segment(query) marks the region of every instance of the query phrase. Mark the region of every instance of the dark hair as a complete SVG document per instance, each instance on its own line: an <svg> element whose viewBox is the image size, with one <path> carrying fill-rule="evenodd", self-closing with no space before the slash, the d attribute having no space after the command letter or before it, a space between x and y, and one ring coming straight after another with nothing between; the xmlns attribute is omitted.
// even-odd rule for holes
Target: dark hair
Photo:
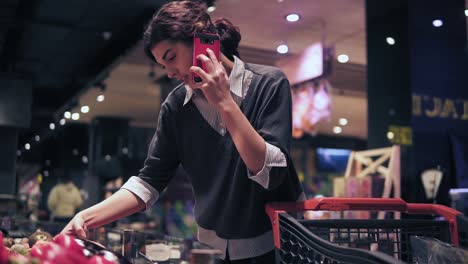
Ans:
<svg viewBox="0 0 468 264"><path fill-rule="evenodd" d="M150 50L158 43L164 40L177 41L181 41L192 46L193 37L196 32L207 32L216 33L220 36L221 44L221 52L232 61L234 55L239 57L238 47L241 37L239 29L232 24L229 20L223 18L217 19L213 24L209 15L206 11L206 5L199 1L191 1L186 0L182 1L174 1L164 4L155 14L144 31L143 38L144 52L151 60L156 61Z"/></svg>

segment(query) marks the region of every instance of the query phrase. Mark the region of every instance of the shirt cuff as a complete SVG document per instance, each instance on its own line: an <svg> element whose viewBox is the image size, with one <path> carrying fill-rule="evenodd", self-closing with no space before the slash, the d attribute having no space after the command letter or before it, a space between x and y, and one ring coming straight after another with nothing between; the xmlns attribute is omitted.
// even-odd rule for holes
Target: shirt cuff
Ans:
<svg viewBox="0 0 468 264"><path fill-rule="evenodd" d="M159 193L156 189L146 182L140 178L135 176L133 176L120 188L128 190L134 194L138 197L144 202L146 206L145 210L149 210L159 197Z"/></svg>
<svg viewBox="0 0 468 264"><path fill-rule="evenodd" d="M266 147L265 162L263 168L254 176L248 169L248 174L249 178L256 182L266 189L268 188L270 180L270 176L269 174L272 167L287 167L287 162L285 156L279 148L265 141Z"/></svg>

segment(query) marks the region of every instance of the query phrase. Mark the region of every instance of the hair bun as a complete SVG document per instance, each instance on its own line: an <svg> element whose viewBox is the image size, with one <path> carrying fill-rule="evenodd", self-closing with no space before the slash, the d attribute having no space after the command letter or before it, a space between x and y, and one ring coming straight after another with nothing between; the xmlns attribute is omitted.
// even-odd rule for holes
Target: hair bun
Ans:
<svg viewBox="0 0 468 264"><path fill-rule="evenodd" d="M240 57L239 55L238 48L241 38L240 32L238 27L234 26L230 21L224 18L218 18L214 23L217 33L220 37L221 45L221 50L230 60L234 60L233 55Z"/></svg>

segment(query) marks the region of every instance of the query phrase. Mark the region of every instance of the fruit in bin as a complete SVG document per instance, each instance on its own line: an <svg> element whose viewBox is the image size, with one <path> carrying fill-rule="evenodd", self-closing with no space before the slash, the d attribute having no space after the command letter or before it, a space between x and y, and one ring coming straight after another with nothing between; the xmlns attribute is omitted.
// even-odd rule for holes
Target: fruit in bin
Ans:
<svg viewBox="0 0 468 264"><path fill-rule="evenodd" d="M55 243L61 246L67 250L83 256L84 256L83 247L77 241L74 237L68 235L62 234L58 234L60 235L55 236L53 240Z"/></svg>
<svg viewBox="0 0 468 264"><path fill-rule="evenodd" d="M30 248L29 243L29 239L27 238L22 238L20 244L26 247L26 248Z"/></svg>
<svg viewBox="0 0 468 264"><path fill-rule="evenodd" d="M37 243L35 242L42 241L51 241L53 240L52 235L47 232L41 231L42 230L37 230L36 232L32 234L29 238L29 244L31 247Z"/></svg>
<svg viewBox="0 0 468 264"><path fill-rule="evenodd" d="M9 251L5 246L1 245L0 246L0 264L6 264L8 261ZM3 234L4 233L0 232L0 239L4 240L3 239Z"/></svg>
<svg viewBox="0 0 468 264"><path fill-rule="evenodd" d="M16 244L12 246L11 246L10 250L10 254L12 253L16 253L20 255L27 256L29 256L29 249L24 246L25 245L20 244Z"/></svg>
<svg viewBox="0 0 468 264"><path fill-rule="evenodd" d="M31 249L30 253L31 257L39 259L41 264L49 264L55 263L66 264L83 263L87 263L87 259L83 254L79 254L70 250L68 250L54 242L45 242L37 244Z"/></svg>
<svg viewBox="0 0 468 264"><path fill-rule="evenodd" d="M27 257L23 255L15 253L12 253L9 258L8 261L9 264L30 264L31 262L31 260Z"/></svg>
<svg viewBox="0 0 468 264"><path fill-rule="evenodd" d="M10 237L6 237L4 238L3 239L3 244L4 246L9 248L10 247L14 244L14 239Z"/></svg>

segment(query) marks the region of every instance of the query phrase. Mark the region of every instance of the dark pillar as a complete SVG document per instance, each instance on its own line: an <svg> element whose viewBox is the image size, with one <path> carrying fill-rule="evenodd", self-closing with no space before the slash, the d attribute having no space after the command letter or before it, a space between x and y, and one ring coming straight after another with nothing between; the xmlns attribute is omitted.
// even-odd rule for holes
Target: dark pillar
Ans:
<svg viewBox="0 0 468 264"><path fill-rule="evenodd" d="M106 180L122 176L125 180L129 175L123 175L122 153L123 148L127 147L128 135L128 126L129 120L124 118L102 117L97 117L92 120L90 129L89 152L89 173L85 178L83 184L83 188L89 192L89 198L85 207L88 207L97 203L103 199L104 187L103 185Z"/></svg>
<svg viewBox="0 0 468 264"><path fill-rule="evenodd" d="M32 85L30 81L21 78L16 76L6 75L0 75L0 165L0 213L4 213L8 210L14 209L12 202L17 190L16 186L17 184L16 179L15 166L17 146L18 128L29 127L31 119L31 97L32 93L31 89Z"/></svg>
<svg viewBox="0 0 468 264"><path fill-rule="evenodd" d="M409 126L411 119L411 97L409 63L408 20L407 0L383 1L367 0L366 5L367 49L367 72L368 79L367 83L368 103L368 148L373 148L386 147L392 145L387 138L387 133L390 125ZM395 45L389 45L386 40L389 36L395 40Z"/></svg>
<svg viewBox="0 0 468 264"><path fill-rule="evenodd" d="M392 142L387 137L390 126L409 127L411 122L411 93L409 63L410 65L409 51L408 24L409 14L406 0L384 1L366 0L367 51L367 73L368 79L367 83L368 101L368 149L391 146ZM411 188L407 188L412 161L411 146L401 145L401 189L402 197L406 199ZM392 45L388 44L387 38L391 38L396 42Z"/></svg>
<svg viewBox="0 0 468 264"><path fill-rule="evenodd" d="M412 125L413 129L414 170L413 168L414 184L421 184L420 175L423 170L440 166L444 174L437 197L437 203L450 204L448 189L458 187L468 188L468 173L464 171L456 178L456 168L462 168L461 164L456 161L468 164L467 156L468 152L468 72L466 15L464 15L465 5L465 0L453 0L449 1L437 0L408 0L410 18L409 21L411 86L414 100ZM441 20L442 27L434 27L432 22L437 19ZM455 151L458 147L465 156ZM415 200L422 201L420 197L414 197ZM451 141L452 137L456 137L456 142ZM424 202L424 193L421 198ZM464 180L466 185L462 186Z"/></svg>
<svg viewBox="0 0 468 264"><path fill-rule="evenodd" d="M368 129L369 133L368 148L381 147L391 145L386 135L390 125L412 126L412 145L402 147L401 163L402 183L402 197L408 201L417 202L426 202L420 175L423 170L440 166L444 171L444 177L436 200L441 203L448 204L448 188L456 186L453 172L454 154L450 139L454 135L466 134L468 130L468 114L464 115L468 106L466 18L464 14L465 5L464 0L445 1L441 0L431 0L427 1L417 0L408 1L404 0L386 1L366 0L366 9L368 72ZM432 22L437 19L442 20L442 27L434 27ZM395 41L395 45L389 45L385 39L391 36ZM462 147L468 154L468 138Z"/></svg>

